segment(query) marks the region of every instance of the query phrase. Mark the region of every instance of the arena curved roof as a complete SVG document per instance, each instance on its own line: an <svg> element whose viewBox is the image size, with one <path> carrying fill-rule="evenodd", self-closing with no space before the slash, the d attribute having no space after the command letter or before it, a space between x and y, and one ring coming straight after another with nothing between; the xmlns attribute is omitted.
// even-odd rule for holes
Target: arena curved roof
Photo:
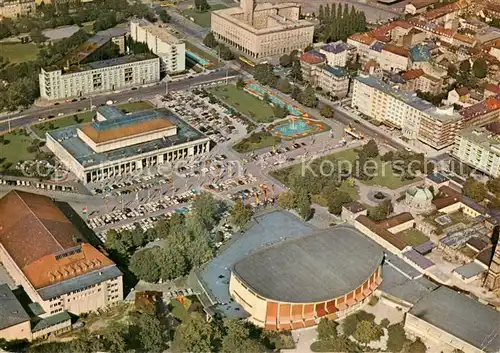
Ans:
<svg viewBox="0 0 500 353"><path fill-rule="evenodd" d="M341 225L303 238L286 241L258 251L235 263L233 267L233 274L253 291L266 299L294 303L306 303L326 301L346 294L357 288L375 272L382 262L383 256L382 248L354 228L347 226Z"/></svg>

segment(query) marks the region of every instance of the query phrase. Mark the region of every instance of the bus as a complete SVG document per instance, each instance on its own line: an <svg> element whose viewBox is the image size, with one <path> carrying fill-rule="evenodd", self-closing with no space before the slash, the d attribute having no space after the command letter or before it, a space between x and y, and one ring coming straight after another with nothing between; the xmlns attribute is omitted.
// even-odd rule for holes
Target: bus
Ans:
<svg viewBox="0 0 500 353"><path fill-rule="evenodd" d="M256 65L257 64L248 59L242 56L241 57L240 55L239 60L242 62L250 66L251 67L255 67Z"/></svg>

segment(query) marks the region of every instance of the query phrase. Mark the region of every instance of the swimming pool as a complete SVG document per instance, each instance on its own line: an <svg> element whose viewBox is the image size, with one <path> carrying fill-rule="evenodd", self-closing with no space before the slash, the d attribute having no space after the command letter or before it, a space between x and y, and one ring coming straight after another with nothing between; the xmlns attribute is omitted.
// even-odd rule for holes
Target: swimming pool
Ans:
<svg viewBox="0 0 500 353"><path fill-rule="evenodd" d="M295 116L303 116L303 113L297 109L293 106L284 102L284 101L277 97L273 95L268 91L263 89L263 88L256 84L252 83L248 83L247 86L250 89L256 92L260 95L263 96L266 92L269 96L269 100L273 103L278 105L282 107L286 107L290 113L291 114Z"/></svg>
<svg viewBox="0 0 500 353"><path fill-rule="evenodd" d="M193 52L186 50L185 52L187 57L195 62L204 66L207 66L211 63L207 60L202 58Z"/></svg>

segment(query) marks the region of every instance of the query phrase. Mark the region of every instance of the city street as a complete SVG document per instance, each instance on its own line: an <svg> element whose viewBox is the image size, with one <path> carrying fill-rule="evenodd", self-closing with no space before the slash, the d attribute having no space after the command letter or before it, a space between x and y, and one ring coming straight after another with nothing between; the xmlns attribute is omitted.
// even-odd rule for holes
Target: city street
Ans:
<svg viewBox="0 0 500 353"><path fill-rule="evenodd" d="M86 99L81 101L69 103L63 103L59 105L47 107L41 107L33 106L23 112L0 117L0 131L7 131L9 128L9 120L11 129L32 123L38 121L38 118L50 115L56 116L61 113L65 115L76 113L78 109L82 110L91 106L90 99ZM158 94L164 94L166 88L164 83L159 83L153 86L140 87L135 90L128 89L123 91L100 95L92 98L92 105L98 106L103 104L109 100L120 102L125 102L130 98L137 100L153 97ZM220 70L179 81L168 83L168 90L184 90L194 86L227 78L231 79L238 75L237 71L233 69L220 69Z"/></svg>

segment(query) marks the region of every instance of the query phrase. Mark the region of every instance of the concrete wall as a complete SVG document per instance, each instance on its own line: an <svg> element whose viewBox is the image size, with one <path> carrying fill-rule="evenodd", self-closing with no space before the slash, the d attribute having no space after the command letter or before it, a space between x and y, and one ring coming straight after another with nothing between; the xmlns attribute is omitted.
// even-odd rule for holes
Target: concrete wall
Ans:
<svg viewBox="0 0 500 353"><path fill-rule="evenodd" d="M401 224L395 226L387 229L390 232L394 234L401 232L408 229L413 228L415 224L415 219L411 220Z"/></svg>
<svg viewBox="0 0 500 353"><path fill-rule="evenodd" d="M263 298L259 298L256 294L252 292L231 272L229 287L229 291L231 295L251 316L251 321L258 326L264 327L265 322L266 318L267 306L267 300Z"/></svg>
<svg viewBox="0 0 500 353"><path fill-rule="evenodd" d="M0 330L0 338L7 340L25 339L30 340L32 339L31 330L31 325L29 319L28 321L12 326L6 328L2 330Z"/></svg>
<svg viewBox="0 0 500 353"><path fill-rule="evenodd" d="M461 350L465 353L479 353L483 352L482 350L477 348L462 340L440 329L407 312L405 322L405 329L409 330L418 336L433 340L440 343L444 343Z"/></svg>

